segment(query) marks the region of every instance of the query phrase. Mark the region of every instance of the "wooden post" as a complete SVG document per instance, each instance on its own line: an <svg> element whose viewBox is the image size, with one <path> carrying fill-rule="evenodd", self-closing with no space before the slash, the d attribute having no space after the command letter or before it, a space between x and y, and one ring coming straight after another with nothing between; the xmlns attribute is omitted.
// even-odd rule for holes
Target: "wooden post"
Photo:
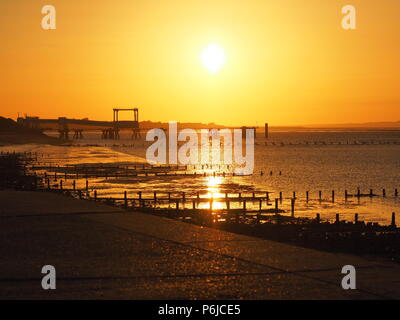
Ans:
<svg viewBox="0 0 400 320"><path fill-rule="evenodd" d="M385 196L386 198L386 190L384 188L382 192L384 198Z"/></svg>
<svg viewBox="0 0 400 320"><path fill-rule="evenodd" d="M89 187L88 180L86 180L86 191L88 191Z"/></svg>
<svg viewBox="0 0 400 320"><path fill-rule="evenodd" d="M157 199L157 192L154 192L154 201L158 200Z"/></svg>
<svg viewBox="0 0 400 320"><path fill-rule="evenodd" d="M358 222L358 213L355 213L355 219L354 220L356 225Z"/></svg>
<svg viewBox="0 0 400 320"><path fill-rule="evenodd" d="M370 189L370 197L373 197L373 189Z"/></svg>
<svg viewBox="0 0 400 320"><path fill-rule="evenodd" d="M227 211L230 211L230 200L226 200L226 205Z"/></svg>
<svg viewBox="0 0 400 320"><path fill-rule="evenodd" d="M243 203L243 210L246 211L246 200L244 200Z"/></svg>
<svg viewBox="0 0 400 320"><path fill-rule="evenodd" d="M49 191L50 189L50 179L47 179L47 187Z"/></svg>
<svg viewBox="0 0 400 320"><path fill-rule="evenodd" d="M335 223L339 223L340 222L339 215L340 214L336 214L336 219Z"/></svg>
<svg viewBox="0 0 400 320"><path fill-rule="evenodd" d="M345 197L346 201L348 197L348 192L349 191L345 190Z"/></svg>
<svg viewBox="0 0 400 320"><path fill-rule="evenodd" d="M319 200L322 201L322 191L319 191Z"/></svg>
<svg viewBox="0 0 400 320"><path fill-rule="evenodd" d="M97 190L94 190L94 199L97 200Z"/></svg>
<svg viewBox="0 0 400 320"><path fill-rule="evenodd" d="M277 212L279 208L278 205L278 198L276 198L275 201L275 209Z"/></svg>
<svg viewBox="0 0 400 320"><path fill-rule="evenodd" d="M361 194L360 188L357 188L357 197L360 198Z"/></svg>
<svg viewBox="0 0 400 320"><path fill-rule="evenodd" d="M60 180L60 191L64 190L63 189L63 182L64 181Z"/></svg>
<svg viewBox="0 0 400 320"><path fill-rule="evenodd" d="M398 197L398 190L396 187L394 194L395 197Z"/></svg>
<svg viewBox="0 0 400 320"><path fill-rule="evenodd" d="M77 181L73 180L73 189L75 192L76 188L76 182Z"/></svg>
<svg viewBox="0 0 400 320"><path fill-rule="evenodd" d="M309 191L306 191L306 202L310 201L309 200Z"/></svg>
<svg viewBox="0 0 400 320"><path fill-rule="evenodd" d="M332 190L332 202L335 202L335 192L336 191Z"/></svg>
<svg viewBox="0 0 400 320"><path fill-rule="evenodd" d="M128 191L124 191L124 206L126 210L128 207L127 192Z"/></svg>
<svg viewBox="0 0 400 320"><path fill-rule="evenodd" d="M139 200L142 200L142 193L140 190L138 193L139 196Z"/></svg>
<svg viewBox="0 0 400 320"><path fill-rule="evenodd" d="M255 196L255 192L252 193L252 197L254 200Z"/></svg>
<svg viewBox="0 0 400 320"><path fill-rule="evenodd" d="M296 192L293 192L293 199L296 199Z"/></svg>
<svg viewBox="0 0 400 320"><path fill-rule="evenodd" d="M295 198L294 198L292 199L291 200L291 214L293 218L295 214Z"/></svg>
<svg viewBox="0 0 400 320"><path fill-rule="evenodd" d="M194 199L192 202L192 207L194 211L196 208L196 202Z"/></svg>
<svg viewBox="0 0 400 320"><path fill-rule="evenodd" d="M318 212L316 215L316 222L319 223L320 223L320 215Z"/></svg>
<svg viewBox="0 0 400 320"><path fill-rule="evenodd" d="M396 227L396 224L395 219L396 221L395 216L396 216L395 212L392 212L391 226L394 227Z"/></svg>
<svg viewBox="0 0 400 320"><path fill-rule="evenodd" d="M282 202L283 197L283 193L281 192L280 191L279 198Z"/></svg>
<svg viewBox="0 0 400 320"><path fill-rule="evenodd" d="M241 193L239 191L238 197L241 198Z"/></svg>
<svg viewBox="0 0 400 320"><path fill-rule="evenodd" d="M259 211L262 211L262 201L260 198L259 203Z"/></svg>
<svg viewBox="0 0 400 320"><path fill-rule="evenodd" d="M268 202L269 200L269 192L266 192L266 198Z"/></svg>
<svg viewBox="0 0 400 320"><path fill-rule="evenodd" d="M182 192L182 201L185 202L186 201L185 192Z"/></svg>
<svg viewBox="0 0 400 320"><path fill-rule="evenodd" d="M179 211L179 200L176 200L176 211Z"/></svg>
<svg viewBox="0 0 400 320"><path fill-rule="evenodd" d="M213 206L213 199L211 196L209 199L209 209L212 210Z"/></svg>
<svg viewBox="0 0 400 320"><path fill-rule="evenodd" d="M168 200L171 201L171 192L168 192Z"/></svg>

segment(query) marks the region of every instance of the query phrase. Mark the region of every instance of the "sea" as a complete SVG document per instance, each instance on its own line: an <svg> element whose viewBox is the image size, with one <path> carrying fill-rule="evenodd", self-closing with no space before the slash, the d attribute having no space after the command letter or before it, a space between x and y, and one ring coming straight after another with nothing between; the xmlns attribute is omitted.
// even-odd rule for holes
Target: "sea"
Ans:
<svg viewBox="0 0 400 320"><path fill-rule="evenodd" d="M160 192L185 193L189 196L199 193L204 197L223 197L225 193L258 194L269 192L271 201L264 206L273 208L274 199L283 196L278 205L287 215L291 214L291 199L295 198L295 216L314 218L318 212L323 220L333 221L338 213L341 219L352 221L357 212L359 220L384 224L391 224L392 211L400 214L400 197L395 195L395 189L400 190L400 131L361 131L331 131L283 132L270 132L268 138L258 135L254 143L254 171L252 175L244 176L220 175L224 171L229 172L228 168L220 164L211 164L205 168L200 166L188 166L189 172L206 172L206 176L200 174L196 177L182 175L168 176L113 177L90 179L90 188L97 190L99 197L120 197L125 190L132 198L140 191L147 193ZM146 150L153 143L146 141L144 136L138 140L132 140L130 131L122 132L119 140L102 140L100 132L84 132L84 139L75 140L65 146L57 146L33 144L0 146L1 152L34 152L41 155L41 162L56 165L104 165L117 164L122 166L141 165L146 164ZM247 204L250 209L259 207L258 200ZM225 203L216 201L213 208L223 208ZM77 184L83 186L85 179L80 179ZM65 187L73 181L64 181ZM369 198L370 189L375 196ZM357 198L358 189L362 196ZM55 131L49 135L58 135ZM347 190L348 198L344 197ZM332 199L332 190L335 195Z"/></svg>

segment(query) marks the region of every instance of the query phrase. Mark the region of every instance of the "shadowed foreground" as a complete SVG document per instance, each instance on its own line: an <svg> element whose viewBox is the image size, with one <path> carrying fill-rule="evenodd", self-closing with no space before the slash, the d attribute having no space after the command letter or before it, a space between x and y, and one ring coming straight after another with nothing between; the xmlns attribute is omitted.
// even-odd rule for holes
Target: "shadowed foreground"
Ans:
<svg viewBox="0 0 400 320"><path fill-rule="evenodd" d="M348 255L327 253L193 225L146 214L125 211L92 202L76 200L53 193L12 191L0 191L0 256L0 299L171 299L375 299L400 297L400 265L374 262ZM357 290L342 290L341 285L341 268L346 264L354 265L357 270ZM54 265L57 271L57 289L46 291L41 288L41 267L48 264Z"/></svg>

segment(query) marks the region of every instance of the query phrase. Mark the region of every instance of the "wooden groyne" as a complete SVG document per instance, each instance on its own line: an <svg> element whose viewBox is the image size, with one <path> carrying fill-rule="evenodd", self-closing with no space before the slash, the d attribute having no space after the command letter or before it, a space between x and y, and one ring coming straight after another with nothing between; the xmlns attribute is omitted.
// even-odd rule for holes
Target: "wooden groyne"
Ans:
<svg viewBox="0 0 400 320"><path fill-rule="evenodd" d="M260 145L267 146L275 147L296 146L356 146L377 145L375 146L382 145L400 145L400 141L396 140L388 141L390 140L376 140L364 141L356 140L336 141L315 140L311 141L295 141L297 142L289 141L265 141ZM257 143L255 144L259 144L261 143Z"/></svg>
<svg viewBox="0 0 400 320"><path fill-rule="evenodd" d="M283 198L283 192L279 192L279 198L273 197L273 193L268 191L238 192L226 192L217 196L207 192L177 192L149 191L125 191L119 195L102 195L101 191L91 187L88 180L86 180L85 187L78 189L74 179L68 189L61 179L55 189L47 178L47 183L42 187L45 189L69 194L80 199L87 199L120 206L126 209L169 213L174 212L180 217L182 212L191 214L185 218L190 218L193 214L197 214L207 212L221 216L225 215L229 216L234 212L236 220L237 215L253 219L255 218L259 223L265 219L263 215L280 214L287 213L292 218L296 218L296 202L300 200L297 193L293 192L292 198ZM361 193L359 187L356 193L351 194L346 191L345 198L354 197L360 198L364 196L373 197L379 196L370 192L366 194ZM280 206L284 200L290 200L290 210L282 210ZM335 202L335 192L332 190L331 198L324 201ZM310 201L310 193L306 191L305 200L306 202ZM322 197L322 191L318 191L318 201L323 201ZM391 196L398 197L398 192L396 188ZM386 191L382 191L382 197L388 197Z"/></svg>

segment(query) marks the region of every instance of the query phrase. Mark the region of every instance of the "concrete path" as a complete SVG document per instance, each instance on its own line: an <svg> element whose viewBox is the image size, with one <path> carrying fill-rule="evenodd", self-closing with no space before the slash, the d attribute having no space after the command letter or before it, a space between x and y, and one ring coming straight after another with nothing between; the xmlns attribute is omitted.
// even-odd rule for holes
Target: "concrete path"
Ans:
<svg viewBox="0 0 400 320"><path fill-rule="evenodd" d="M375 262L349 255L327 253L193 225L160 217L134 212L127 212L93 202L76 200L57 194L37 192L0 191L0 299L7 299L161 299L379 299L400 297L400 265ZM357 271L357 290L342 290L341 285L341 267L349 264L355 266ZM57 290L46 290L41 289L42 265L54 265L57 271Z"/></svg>

